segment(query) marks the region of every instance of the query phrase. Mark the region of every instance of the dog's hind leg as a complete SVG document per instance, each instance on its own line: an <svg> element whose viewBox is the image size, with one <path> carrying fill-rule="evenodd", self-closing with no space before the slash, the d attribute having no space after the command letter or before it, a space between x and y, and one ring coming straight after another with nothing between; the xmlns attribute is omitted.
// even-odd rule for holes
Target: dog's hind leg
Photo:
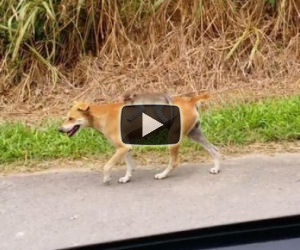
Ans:
<svg viewBox="0 0 300 250"><path fill-rule="evenodd" d="M114 165L123 157L124 157L129 150L129 148L125 147L119 147L109 161L105 164L104 169L104 173L103 182L107 184L108 183L109 183L111 179L110 172L111 169L113 165Z"/></svg>
<svg viewBox="0 0 300 250"><path fill-rule="evenodd" d="M119 183L125 183L129 182L132 176L132 171L134 170L135 166L134 162L130 153L130 151L126 154L125 159L125 160L127 168L125 176L120 178L119 181Z"/></svg>
<svg viewBox="0 0 300 250"><path fill-rule="evenodd" d="M178 166L179 160L178 158L179 150L180 145L178 144L176 145L170 146L170 161L168 166L164 171L160 173L155 175L155 179L162 179L166 178L171 171L176 167Z"/></svg>
<svg viewBox="0 0 300 250"><path fill-rule="evenodd" d="M215 174L219 173L220 169L220 154L215 146L209 142L203 134L199 127L200 123L198 122L190 132L189 131L188 137L199 143L201 145L209 152L212 157L214 161L214 167L210 169L210 173Z"/></svg>

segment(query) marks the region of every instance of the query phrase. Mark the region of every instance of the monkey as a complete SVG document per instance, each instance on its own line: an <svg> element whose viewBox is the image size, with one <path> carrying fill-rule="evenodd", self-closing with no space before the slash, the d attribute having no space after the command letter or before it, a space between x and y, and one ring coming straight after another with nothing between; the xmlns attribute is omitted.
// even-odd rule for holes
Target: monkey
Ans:
<svg viewBox="0 0 300 250"><path fill-rule="evenodd" d="M144 94L135 94L129 95L131 94L124 95L123 100L125 103L136 104L149 104L147 105L164 104L170 105L173 103L172 99L169 95L165 94L153 93L154 94L146 93ZM156 116L164 123L168 122L167 121L167 120L163 113L163 106L159 105L157 105L154 110ZM142 105L138 105L137 107L137 111L127 118L127 120L131 122L131 121L135 120L138 116L142 114L144 110L144 106Z"/></svg>
<svg viewBox="0 0 300 250"><path fill-rule="evenodd" d="M132 104L170 104L172 103L172 99L169 95L165 94L155 93L147 93L143 94L135 94L129 95L131 94L126 94L123 96L123 100L124 102L128 102Z"/></svg>

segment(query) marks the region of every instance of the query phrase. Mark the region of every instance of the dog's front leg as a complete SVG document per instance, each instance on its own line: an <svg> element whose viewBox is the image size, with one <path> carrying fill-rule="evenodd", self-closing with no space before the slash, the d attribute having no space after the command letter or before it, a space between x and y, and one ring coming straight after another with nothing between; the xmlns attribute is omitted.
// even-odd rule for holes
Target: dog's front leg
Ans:
<svg viewBox="0 0 300 250"><path fill-rule="evenodd" d="M135 166L134 162L130 153L130 151L126 154L125 159L125 160L127 167L127 168L125 176L120 178L119 181L119 183L125 183L129 182L132 176L132 170L133 170Z"/></svg>
<svg viewBox="0 0 300 250"><path fill-rule="evenodd" d="M166 178L171 171L176 167L178 166L178 157L179 149L180 145L178 143L177 145L171 146L170 147L170 162L168 166L164 171L160 173L155 175L155 179L162 179Z"/></svg>
<svg viewBox="0 0 300 250"><path fill-rule="evenodd" d="M106 185L107 184L110 182L111 178L110 171L113 165L114 165L127 153L129 149L125 147L121 147L123 148L117 148L116 152L115 153L107 163L105 164L104 169L104 174L103 181Z"/></svg>

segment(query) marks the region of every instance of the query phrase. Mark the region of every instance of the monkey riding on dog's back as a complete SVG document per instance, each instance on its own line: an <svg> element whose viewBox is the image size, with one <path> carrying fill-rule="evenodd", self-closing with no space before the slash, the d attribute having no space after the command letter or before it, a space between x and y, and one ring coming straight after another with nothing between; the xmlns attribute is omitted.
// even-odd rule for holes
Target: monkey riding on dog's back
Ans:
<svg viewBox="0 0 300 250"><path fill-rule="evenodd" d="M68 113L67 118L59 129L59 131L65 133L69 136L74 135L80 128L91 127L99 131L116 147L116 151L109 161L105 164L103 182L108 184L111 179L110 171L113 165L124 157L127 167L125 176L119 179L119 183L126 183L131 180L134 164L130 152L132 146L123 143L121 139L120 130L120 119L122 107L127 104L144 103L165 103L175 105L179 107L181 115L181 132L180 141L176 144L170 146L170 161L168 167L163 171L155 175L156 180L166 178L171 171L179 164L178 156L180 144L184 137L187 136L203 146L210 154L214 161L214 167L210 168L210 173L217 174L220 170L220 155L216 147L207 140L200 129L200 125L197 104L209 98L208 93L191 97L183 97L175 96L171 97L163 95L158 96L154 94L151 99L151 95L143 96L135 96L128 100L124 99L122 103L105 104L99 105L79 102L74 105Z"/></svg>

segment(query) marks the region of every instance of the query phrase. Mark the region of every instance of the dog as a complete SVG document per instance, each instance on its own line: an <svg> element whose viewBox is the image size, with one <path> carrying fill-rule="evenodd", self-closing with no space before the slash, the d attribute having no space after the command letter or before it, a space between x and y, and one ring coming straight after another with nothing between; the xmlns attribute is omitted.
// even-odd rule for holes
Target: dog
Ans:
<svg viewBox="0 0 300 250"><path fill-rule="evenodd" d="M109 183L111 180L111 169L117 162L123 158L125 160L127 168L125 175L119 179L119 183L126 183L130 181L132 176L132 171L134 167L134 163L130 153L132 146L123 143L121 139L120 130L120 115L123 106L128 103L124 102L98 105L96 104L80 102L75 103L74 105L68 113L67 118L59 129L60 132L65 133L69 136L73 136L80 128L89 127L96 129L104 135L115 147L116 151L104 167L103 183ZM181 135L179 143L170 146L170 161L168 167L161 172L155 175L155 179L163 179L167 177L171 171L175 169L179 163L178 155L179 153L180 143L183 139L185 135L201 145L209 152L214 162L214 166L210 169L210 173L215 174L219 173L220 169L220 154L215 146L209 142L203 134L200 128L198 109L198 104L203 101L207 100L209 97L208 93L191 97L185 97L173 96L171 99L173 105L177 105L179 107L181 115Z"/></svg>

